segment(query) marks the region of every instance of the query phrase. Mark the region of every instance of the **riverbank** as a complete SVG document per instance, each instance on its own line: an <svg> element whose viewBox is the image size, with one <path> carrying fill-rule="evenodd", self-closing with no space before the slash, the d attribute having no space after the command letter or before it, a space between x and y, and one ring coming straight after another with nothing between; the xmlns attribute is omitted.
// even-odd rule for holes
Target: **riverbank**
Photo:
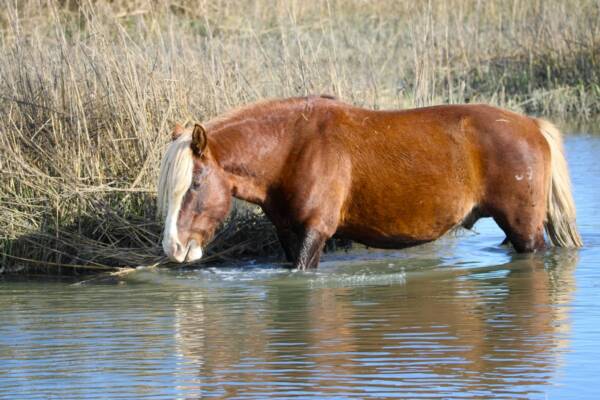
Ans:
<svg viewBox="0 0 600 400"><path fill-rule="evenodd" d="M591 121L600 116L600 4L592 0L514 2L454 0L447 2L345 1L315 2L260 0L256 2L224 1L205 2L128 2L79 6L74 2L53 3L21 2L0 12L0 271L25 272L35 270L56 273L111 270L119 266L164 265L159 244L160 224L155 215L155 187L161 156L173 122L205 121L233 107L263 98L327 93L354 104L374 108L403 108L442 103L486 102L557 121L568 119ZM253 208L239 207L213 245L208 260L274 255L280 251L272 228Z"/></svg>

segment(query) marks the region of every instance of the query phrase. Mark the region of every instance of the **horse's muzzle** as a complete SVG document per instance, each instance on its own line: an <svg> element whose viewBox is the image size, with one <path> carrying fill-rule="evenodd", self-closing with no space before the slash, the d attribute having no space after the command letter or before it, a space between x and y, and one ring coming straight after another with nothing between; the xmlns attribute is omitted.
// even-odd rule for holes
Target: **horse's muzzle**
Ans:
<svg viewBox="0 0 600 400"><path fill-rule="evenodd" d="M191 262L196 261L202 258L203 252L202 247L197 244L195 240L191 240L186 247L182 246L178 241L163 241L163 250L170 260L180 263L185 262Z"/></svg>

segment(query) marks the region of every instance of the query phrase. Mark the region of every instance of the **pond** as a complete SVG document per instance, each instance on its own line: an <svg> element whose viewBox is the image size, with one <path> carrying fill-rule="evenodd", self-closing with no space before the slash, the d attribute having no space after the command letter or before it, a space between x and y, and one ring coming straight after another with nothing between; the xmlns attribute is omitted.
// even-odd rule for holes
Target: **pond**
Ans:
<svg viewBox="0 0 600 400"><path fill-rule="evenodd" d="M600 391L600 207L600 135L569 134L566 144L578 209L578 221L586 245L582 250L551 250L537 255L518 255L499 245L504 236L491 220L480 221L472 231L446 237L436 242L403 251L360 250L326 254L318 272L291 272L277 264L250 263L192 270L138 270L114 282L75 284L68 282L0 282L0 398L187 398L210 397L261 398L267 397L362 398L377 397L476 398L598 398Z"/></svg>

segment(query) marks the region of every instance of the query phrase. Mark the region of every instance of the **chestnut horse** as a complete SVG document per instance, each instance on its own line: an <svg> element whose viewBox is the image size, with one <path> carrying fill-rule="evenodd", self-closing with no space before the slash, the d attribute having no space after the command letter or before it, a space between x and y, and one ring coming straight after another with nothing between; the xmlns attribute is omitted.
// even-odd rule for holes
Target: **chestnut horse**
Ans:
<svg viewBox="0 0 600 400"><path fill-rule="evenodd" d="M232 196L259 205L275 227L287 259L298 269L316 268L326 240L336 234L372 247L401 248L432 241L457 226L469 228L481 217L492 217L506 234L507 239L517 252L530 252L545 248L544 227L551 244L564 247L580 247L582 243L575 224L575 210L560 132L551 123L487 105L447 105L399 111L375 111L355 107L326 96L275 100L251 104L189 129L177 125L172 134L172 140L162 161L158 193L158 206L165 218L163 245L165 253L176 262L197 260L230 209Z"/></svg>

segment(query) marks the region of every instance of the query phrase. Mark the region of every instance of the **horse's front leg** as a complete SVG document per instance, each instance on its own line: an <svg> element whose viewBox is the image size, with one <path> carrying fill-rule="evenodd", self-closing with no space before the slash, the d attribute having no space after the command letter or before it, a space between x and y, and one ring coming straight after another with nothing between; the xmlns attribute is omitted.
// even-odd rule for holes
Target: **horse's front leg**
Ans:
<svg viewBox="0 0 600 400"><path fill-rule="evenodd" d="M298 255L294 264L294 268L302 270L317 268L319 263L320 257L328 236L314 229L307 228L303 236Z"/></svg>
<svg viewBox="0 0 600 400"><path fill-rule="evenodd" d="M292 263L296 261L299 248L298 240L288 218L282 217L282 212L271 204L269 207L263 205L263 210L275 227L277 236L287 261Z"/></svg>
<svg viewBox="0 0 600 400"><path fill-rule="evenodd" d="M293 262L297 259L298 249L296 236L290 228L286 228L278 226L276 226L276 233L282 248L284 252L285 257L288 262Z"/></svg>
<svg viewBox="0 0 600 400"><path fill-rule="evenodd" d="M319 263L322 252L327 240L333 236L338 228L340 212L344 200L345 192L344 188L337 187L338 190L332 190L324 194L320 194L304 201L308 204L319 204L322 206L317 209L313 209L310 213L306 213L301 224L302 228L299 233L299 244L297 257L294 263L294 268L302 270L317 268ZM328 185L329 189L334 185Z"/></svg>
<svg viewBox="0 0 600 400"><path fill-rule="evenodd" d="M304 148L301 159L295 169L297 173L287 184L293 183L294 191L283 197L289 199L290 220L295 221L295 226L299 235L299 250L293 267L302 270L317 268L325 242L335 234L340 222L341 211L350 189L352 168L349 157L346 157L342 148L324 146L320 139Z"/></svg>

